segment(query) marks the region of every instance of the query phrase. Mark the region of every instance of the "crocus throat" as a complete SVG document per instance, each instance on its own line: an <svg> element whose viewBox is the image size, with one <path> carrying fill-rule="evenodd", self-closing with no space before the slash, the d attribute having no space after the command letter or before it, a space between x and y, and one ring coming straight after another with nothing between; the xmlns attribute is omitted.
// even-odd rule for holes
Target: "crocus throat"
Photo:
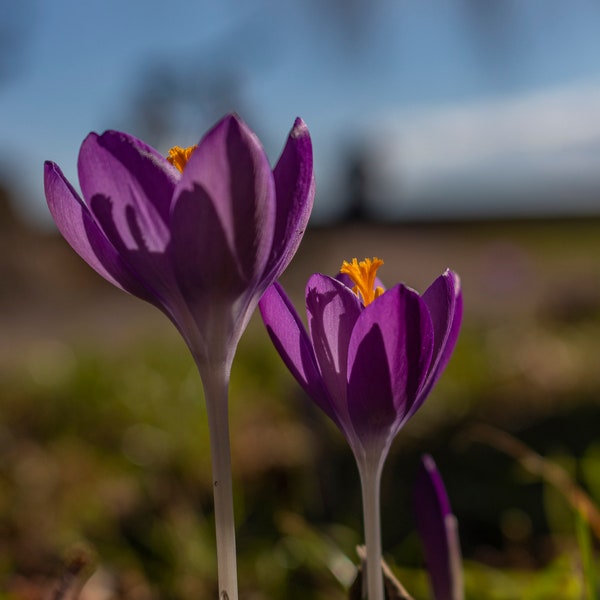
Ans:
<svg viewBox="0 0 600 600"><path fill-rule="evenodd" d="M360 262L354 257L351 263L344 261L340 269L340 272L349 276L355 285L352 289L362 300L365 307L384 292L383 288L379 286L375 288L375 279L378 268L384 264L382 259L375 257L372 259L366 258Z"/></svg>
<svg viewBox="0 0 600 600"><path fill-rule="evenodd" d="M177 168L182 173L190 157L193 152L198 146L196 145L190 147L184 148L177 146L172 147L169 151L167 158L168 162Z"/></svg>

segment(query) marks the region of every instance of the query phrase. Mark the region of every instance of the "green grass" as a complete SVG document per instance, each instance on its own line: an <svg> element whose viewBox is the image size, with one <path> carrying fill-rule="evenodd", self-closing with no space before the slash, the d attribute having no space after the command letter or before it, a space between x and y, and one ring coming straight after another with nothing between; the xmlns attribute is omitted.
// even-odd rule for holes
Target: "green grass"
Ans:
<svg viewBox="0 0 600 600"><path fill-rule="evenodd" d="M183 344L173 336L144 339L109 352L100 352L89 346L62 348L62 364L44 365L44 348L32 353L35 358L5 378L0 441L3 458L0 474L0 521L3 548L0 573L8 598L18 598L22 578L44 585L61 572L61 561L80 545L93 550L96 569L109 574L125 598L130 583L162 598L212 597L214 590L215 565L207 426L200 381ZM240 561L240 588L252 598L342 598L353 576L354 546L361 541L358 479L350 455L340 435L302 395L256 327L242 344L232 381L232 437ZM385 549L416 598L427 598L416 538L409 512L409 483L421 449L436 453L465 536L467 598L551 598L547 589L561 589L561 598L580 598L583 591L574 531L552 531L539 503L519 536L503 531L497 517L516 507L523 512L536 505L531 486L518 467L499 455L492 458L499 469L476 493L476 513L468 500L475 487L462 494L455 490L490 466L482 463L495 451L478 447L462 448L461 436L469 421L487 406L491 373L486 374L485 343L476 332L466 331L455 361L425 411L400 436L384 475L383 516ZM583 461L589 474L597 474L600 461L596 445L591 446ZM553 549L540 560L535 555L535 545L546 535ZM494 489L509 485L509 493L500 499ZM589 543L584 556L587 565L595 558ZM464 380L470 370L478 376Z"/></svg>
<svg viewBox="0 0 600 600"><path fill-rule="evenodd" d="M589 254L598 250L600 226L595 223L574 227L474 229L466 239L462 230L422 234L440 238L463 275L468 310L460 342L447 373L424 407L397 438L384 472L382 496L384 554L415 600L430 598L410 508L411 482L422 451L434 454L460 524L467 600L592 599L599 544L561 495L498 450L469 436L474 424L485 422L511 432L541 454L561 462L598 503L600 499L600 447L597 442L600 405L600 379L597 374L600 309L592 275L600 272ZM185 346L167 324L112 343L73 335L27 338L0 367L0 600L20 600L47 592L64 571L65 560L81 549L90 556L90 585L109 590L111 598L183 599L216 597L216 577L208 432L200 380ZM355 546L362 541L358 474L342 436L300 391L269 343L257 319L242 340L232 375L231 398L232 447L241 593L245 599L343 599L354 575ZM485 288L485 252L506 239L523 259L524 279L503 281L500 291ZM297 271L286 277L296 291L314 252L332 247L344 258L350 258L351 235L313 232L312 246L299 256ZM565 291L580 272L586 274L583 296ZM409 266L423 271L430 281L438 272L437 261ZM390 244L398 232L378 230L370 240ZM415 257L403 248L398 259L409 263ZM408 230L418 247L421 233ZM459 254L451 240L464 246Z"/></svg>

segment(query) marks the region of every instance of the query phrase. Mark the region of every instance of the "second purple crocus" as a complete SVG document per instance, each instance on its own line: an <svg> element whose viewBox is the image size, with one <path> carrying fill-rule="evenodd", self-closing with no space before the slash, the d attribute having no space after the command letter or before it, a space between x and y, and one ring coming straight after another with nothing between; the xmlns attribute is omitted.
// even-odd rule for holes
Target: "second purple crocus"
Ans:
<svg viewBox="0 0 600 600"><path fill-rule="evenodd" d="M281 286L276 282L266 291L259 305L263 319L274 344L288 368L307 393L337 425L347 439L356 459L361 479L367 553L367 584L369 600L383 600L383 583L381 573L381 541L379 507L379 495L381 471L394 437L423 403L447 364L457 341L462 315L462 299L459 277L449 269L435 280L422 296L402 283L385 291L376 277L377 268L384 263L378 259L354 260L350 263L344 262L338 279L317 273L309 279L305 293L308 322L308 332Z"/></svg>

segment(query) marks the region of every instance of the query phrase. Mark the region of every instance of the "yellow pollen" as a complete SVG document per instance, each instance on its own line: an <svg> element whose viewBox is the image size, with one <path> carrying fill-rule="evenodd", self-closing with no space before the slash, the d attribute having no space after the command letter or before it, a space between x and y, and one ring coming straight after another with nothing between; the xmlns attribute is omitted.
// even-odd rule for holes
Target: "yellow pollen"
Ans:
<svg viewBox="0 0 600 600"><path fill-rule="evenodd" d="M379 286L375 288L375 281L377 270L384 264L382 259L375 257L372 259L366 258L360 262L354 257L351 263L344 261L340 269L340 272L348 275L356 285L352 288L354 292L362 300L365 307L384 292L383 288Z"/></svg>
<svg viewBox="0 0 600 600"><path fill-rule="evenodd" d="M186 148L182 148L178 146L175 146L170 149L167 158L168 162L177 168L182 173L192 153L197 147L197 145Z"/></svg>

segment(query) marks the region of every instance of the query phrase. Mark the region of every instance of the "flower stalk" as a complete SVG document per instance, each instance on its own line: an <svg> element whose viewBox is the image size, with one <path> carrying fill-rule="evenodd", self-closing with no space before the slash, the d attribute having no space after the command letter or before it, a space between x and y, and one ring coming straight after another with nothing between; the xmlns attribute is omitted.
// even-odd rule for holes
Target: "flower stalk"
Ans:
<svg viewBox="0 0 600 600"><path fill-rule="evenodd" d="M229 367L223 366L201 369L209 429L212 465L212 474L218 571L219 600L237 600L238 596L235 527L233 497L228 408Z"/></svg>
<svg viewBox="0 0 600 600"><path fill-rule="evenodd" d="M371 600L384 600L384 593L382 563L381 525L380 512L380 487L382 467L382 461L372 464L367 460L358 462L362 494L364 527L366 551L366 566L363 584L362 597Z"/></svg>

